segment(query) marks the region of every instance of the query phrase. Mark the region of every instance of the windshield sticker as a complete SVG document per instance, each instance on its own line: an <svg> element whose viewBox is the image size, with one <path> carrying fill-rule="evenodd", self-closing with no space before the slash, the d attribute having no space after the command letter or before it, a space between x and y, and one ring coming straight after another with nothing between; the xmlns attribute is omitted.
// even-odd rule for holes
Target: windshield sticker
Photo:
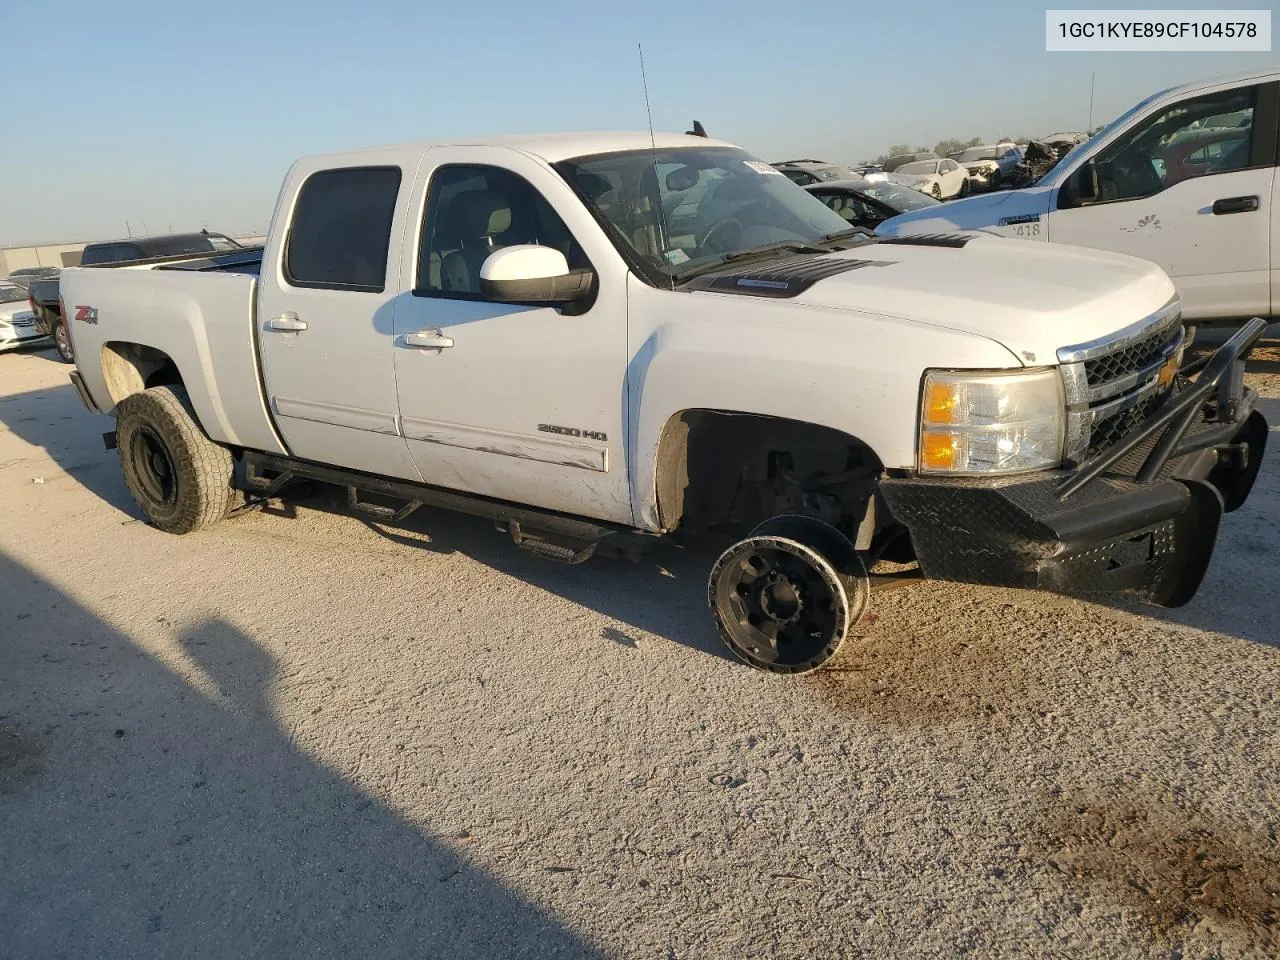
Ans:
<svg viewBox="0 0 1280 960"><path fill-rule="evenodd" d="M677 248L666 252L665 257L670 264L677 265L690 260L690 257L683 249Z"/></svg>
<svg viewBox="0 0 1280 960"><path fill-rule="evenodd" d="M752 160L743 160L743 165L759 174L766 175L776 175L780 176L784 175L780 171L768 164L760 161Z"/></svg>

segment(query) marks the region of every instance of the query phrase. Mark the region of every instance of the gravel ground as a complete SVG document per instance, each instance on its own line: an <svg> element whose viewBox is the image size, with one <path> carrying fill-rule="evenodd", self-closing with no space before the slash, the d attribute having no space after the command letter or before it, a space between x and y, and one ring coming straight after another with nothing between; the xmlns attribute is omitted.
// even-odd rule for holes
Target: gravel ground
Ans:
<svg viewBox="0 0 1280 960"><path fill-rule="evenodd" d="M1280 955L1280 710L1280 453L1274 445L1251 501L1228 519L1201 596L1179 612L1077 601L1019 591L927 584L883 594L838 666L798 680L761 675L727 658L713 634L701 595L714 544L665 549L643 566L601 559L565 568L518 553L482 521L424 511L401 529L348 517L328 492L177 539L144 525L98 435L112 424L85 412L48 351L0 357L0 957L450 957L1079 957L1230 958ZM1280 340L1271 340L1252 366L1272 423L1280 421Z"/></svg>

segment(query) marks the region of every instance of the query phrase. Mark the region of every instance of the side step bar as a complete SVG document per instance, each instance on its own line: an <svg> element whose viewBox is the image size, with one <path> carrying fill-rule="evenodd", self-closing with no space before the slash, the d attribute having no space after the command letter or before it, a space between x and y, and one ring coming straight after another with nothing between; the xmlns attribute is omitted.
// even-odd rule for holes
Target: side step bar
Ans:
<svg viewBox="0 0 1280 960"><path fill-rule="evenodd" d="M541 557L568 563L580 563L591 557L600 541L607 539L657 539L628 528L427 485L396 480L352 470L253 451L243 451L237 481L240 486L262 498L274 496L293 480L307 479L346 488L349 507L355 512L385 522L399 522L424 505L491 519L499 530L508 533L518 547ZM405 501L399 509L359 500L361 492Z"/></svg>

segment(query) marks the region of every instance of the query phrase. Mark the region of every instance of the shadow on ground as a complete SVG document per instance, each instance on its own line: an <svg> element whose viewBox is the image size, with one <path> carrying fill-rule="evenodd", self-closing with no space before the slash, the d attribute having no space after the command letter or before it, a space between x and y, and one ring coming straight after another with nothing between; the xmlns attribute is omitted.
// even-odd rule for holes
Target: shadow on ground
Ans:
<svg viewBox="0 0 1280 960"><path fill-rule="evenodd" d="M0 556L0 803L0 864L0 954L5 956L184 957L570 957L598 956L595 949L456 852L300 750L281 727L270 705L275 663L253 640L222 620L209 621L180 638L193 670L215 694L206 694L30 571Z"/></svg>

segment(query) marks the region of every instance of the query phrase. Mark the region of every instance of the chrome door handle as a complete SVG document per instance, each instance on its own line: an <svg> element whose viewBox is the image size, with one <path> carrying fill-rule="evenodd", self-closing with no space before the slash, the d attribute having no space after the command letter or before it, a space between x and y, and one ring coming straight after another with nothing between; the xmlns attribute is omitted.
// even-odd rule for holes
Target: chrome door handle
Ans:
<svg viewBox="0 0 1280 960"><path fill-rule="evenodd" d="M451 347L455 344L453 338L445 336L438 331L421 331L405 334L402 339L405 346L426 349L442 349Z"/></svg>
<svg viewBox="0 0 1280 960"><path fill-rule="evenodd" d="M300 319L294 313L285 313L280 316L272 318L266 321L265 328L271 330L297 333L308 329L308 323Z"/></svg>

